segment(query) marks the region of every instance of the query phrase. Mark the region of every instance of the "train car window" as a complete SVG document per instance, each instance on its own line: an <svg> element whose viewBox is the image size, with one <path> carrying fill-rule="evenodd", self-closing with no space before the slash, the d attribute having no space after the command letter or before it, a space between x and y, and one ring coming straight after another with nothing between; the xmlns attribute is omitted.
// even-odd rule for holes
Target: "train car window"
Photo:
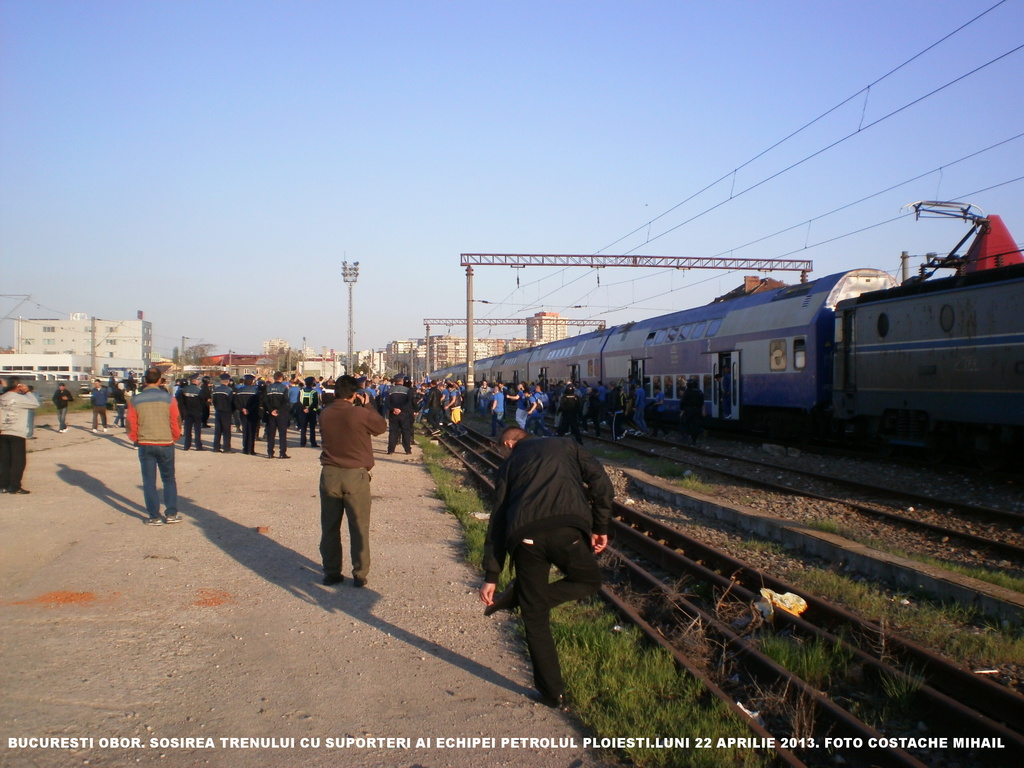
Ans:
<svg viewBox="0 0 1024 768"><path fill-rule="evenodd" d="M678 329L678 340L681 341L689 338L690 332L693 328L693 324L690 324L682 326Z"/></svg>
<svg viewBox="0 0 1024 768"><path fill-rule="evenodd" d="M649 346L658 343L657 337L664 333L659 331L660 332L653 332L649 333L645 341L644 346Z"/></svg>
<svg viewBox="0 0 1024 768"><path fill-rule="evenodd" d="M711 321L705 334L706 337L711 337L717 334L718 330L719 330L724 318L716 318Z"/></svg>
<svg viewBox="0 0 1024 768"><path fill-rule="evenodd" d="M770 360L770 371L783 371L787 369L786 340L771 340L769 348Z"/></svg>
<svg viewBox="0 0 1024 768"><path fill-rule="evenodd" d="M952 331L954 324L955 316L953 308L949 305L945 305L941 308L940 315L940 325L943 331L948 333Z"/></svg>
<svg viewBox="0 0 1024 768"><path fill-rule="evenodd" d="M681 397L682 393L685 392L686 384L686 377L681 375L675 377L675 391L677 396Z"/></svg>
<svg viewBox="0 0 1024 768"><path fill-rule="evenodd" d="M806 364L806 340L802 338L793 340L793 350L794 370L801 370L805 368Z"/></svg>
<svg viewBox="0 0 1024 768"><path fill-rule="evenodd" d="M694 339L700 338L703 334L707 322L699 322L694 325L690 334L689 338Z"/></svg>
<svg viewBox="0 0 1024 768"><path fill-rule="evenodd" d="M879 337L884 338L887 336L890 328L888 314L883 313L879 315L877 322L877 330Z"/></svg>
<svg viewBox="0 0 1024 768"><path fill-rule="evenodd" d="M804 296L809 293L814 284L814 280L812 282L790 286L779 291L771 301L775 301Z"/></svg>
<svg viewBox="0 0 1024 768"><path fill-rule="evenodd" d="M665 334L666 334L665 339L668 342L672 342L676 340L679 333L679 328L674 328L666 329Z"/></svg>

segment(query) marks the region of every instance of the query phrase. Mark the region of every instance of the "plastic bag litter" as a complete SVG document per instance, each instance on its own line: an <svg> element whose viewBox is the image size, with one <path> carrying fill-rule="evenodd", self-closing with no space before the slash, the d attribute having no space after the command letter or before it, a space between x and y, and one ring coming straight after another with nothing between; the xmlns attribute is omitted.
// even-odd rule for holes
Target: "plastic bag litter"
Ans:
<svg viewBox="0 0 1024 768"><path fill-rule="evenodd" d="M799 615L806 611L808 606L807 602L799 596L793 593L788 593L780 594L766 588L761 588L760 593L770 605L795 615ZM760 609L761 603L756 604ZM766 618L771 614L769 613Z"/></svg>

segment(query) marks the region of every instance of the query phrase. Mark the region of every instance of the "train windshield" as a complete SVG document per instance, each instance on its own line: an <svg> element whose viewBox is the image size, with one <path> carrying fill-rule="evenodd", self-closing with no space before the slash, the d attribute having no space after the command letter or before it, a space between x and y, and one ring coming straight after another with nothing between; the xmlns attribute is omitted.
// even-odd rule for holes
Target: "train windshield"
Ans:
<svg viewBox="0 0 1024 768"><path fill-rule="evenodd" d="M863 269L849 272L842 276L830 293L826 302L828 308L833 309L841 301L851 298L855 298L865 293L888 289L896 286L897 282L893 277L884 271L873 269Z"/></svg>

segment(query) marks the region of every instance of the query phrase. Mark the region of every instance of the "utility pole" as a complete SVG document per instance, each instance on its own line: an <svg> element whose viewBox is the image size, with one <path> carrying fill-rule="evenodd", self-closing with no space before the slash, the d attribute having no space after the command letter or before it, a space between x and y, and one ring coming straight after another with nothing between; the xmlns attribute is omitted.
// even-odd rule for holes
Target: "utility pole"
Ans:
<svg viewBox="0 0 1024 768"><path fill-rule="evenodd" d="M348 336L347 363L346 374L350 375L354 374L353 364L354 348L353 303L353 288L358 278L359 266L359 262L357 261L350 265L347 261L343 261L342 266L342 276L344 281L348 286Z"/></svg>

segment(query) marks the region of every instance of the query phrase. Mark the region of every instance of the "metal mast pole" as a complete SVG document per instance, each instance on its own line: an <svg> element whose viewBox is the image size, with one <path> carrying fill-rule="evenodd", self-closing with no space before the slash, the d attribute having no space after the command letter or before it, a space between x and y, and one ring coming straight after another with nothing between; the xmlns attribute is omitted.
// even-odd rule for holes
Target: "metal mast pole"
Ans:
<svg viewBox="0 0 1024 768"><path fill-rule="evenodd" d="M348 293L349 297L348 310L348 343L346 367L345 373L352 376L354 372L353 360L354 350L353 297L353 289L358 277L358 272L359 262L357 261L350 265L347 261L343 261L342 266L342 274L344 282L348 285Z"/></svg>

